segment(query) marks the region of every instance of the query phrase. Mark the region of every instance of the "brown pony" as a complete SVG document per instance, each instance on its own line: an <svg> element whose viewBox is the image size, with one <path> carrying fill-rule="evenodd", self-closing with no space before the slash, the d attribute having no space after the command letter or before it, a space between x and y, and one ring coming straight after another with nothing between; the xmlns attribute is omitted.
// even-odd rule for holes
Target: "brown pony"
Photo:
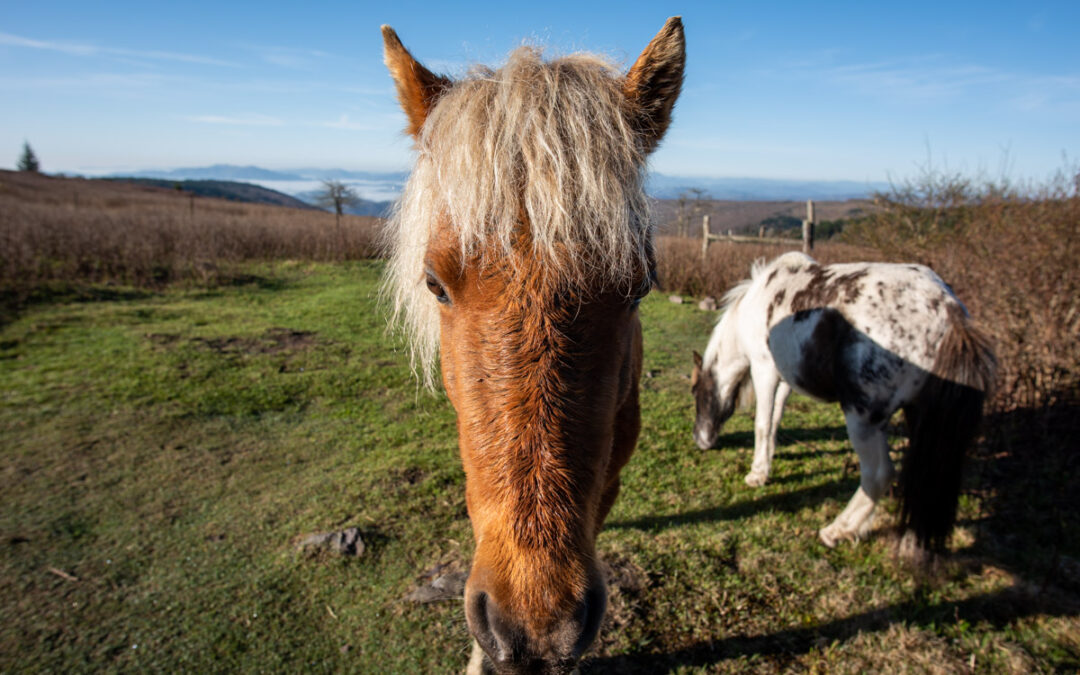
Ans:
<svg viewBox="0 0 1080 675"><path fill-rule="evenodd" d="M418 150L416 164L388 227L389 257L386 285L395 316L410 334L414 365L431 385L436 357L441 359L442 381L458 416L459 446L466 475L466 498L477 546L465 592L466 616L476 642L469 672L568 672L597 634L606 605L605 583L596 561L595 538L619 491L619 473L635 447L640 425L638 392L643 343L636 305L652 284L654 269L648 208L643 188L644 161L666 132L683 77L684 37L679 17L668 21L625 75L598 57L580 53L546 62L535 48L517 48L500 70L478 69L457 82L432 73L411 57L391 28L383 26L385 57Z"/></svg>

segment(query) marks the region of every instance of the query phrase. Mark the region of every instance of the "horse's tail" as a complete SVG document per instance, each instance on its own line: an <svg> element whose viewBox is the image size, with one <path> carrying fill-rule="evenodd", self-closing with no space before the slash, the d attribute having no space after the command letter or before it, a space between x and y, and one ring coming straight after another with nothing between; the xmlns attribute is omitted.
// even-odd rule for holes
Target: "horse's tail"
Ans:
<svg viewBox="0 0 1080 675"><path fill-rule="evenodd" d="M984 401L992 392L996 371L996 361L990 339L973 325L960 308L950 314L950 325L939 348L933 370L920 393L904 410L909 433L909 447L903 460L899 479L901 510L900 523L902 531L911 530L920 548L941 551L954 525L966 452L975 439L982 417Z"/></svg>

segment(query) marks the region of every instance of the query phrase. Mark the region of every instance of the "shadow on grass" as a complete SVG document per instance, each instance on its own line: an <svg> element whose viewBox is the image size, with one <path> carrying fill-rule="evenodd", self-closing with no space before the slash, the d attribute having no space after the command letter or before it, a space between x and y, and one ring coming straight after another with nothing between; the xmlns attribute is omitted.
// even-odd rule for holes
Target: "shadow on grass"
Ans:
<svg viewBox="0 0 1080 675"><path fill-rule="evenodd" d="M1008 589L956 602L927 603L925 597L916 597L910 601L869 611L815 626L786 629L763 635L734 635L695 644L666 653L645 652L589 659L582 664L582 673L646 673L669 672L679 668L703 668L723 661L743 657L794 657L825 647L836 641L843 642L863 633L884 631L894 624L940 627L965 623L973 625L987 623L999 630L1018 619L1033 615L1074 616L1080 614L1080 608L1049 596L1039 597L1019 591Z"/></svg>
<svg viewBox="0 0 1080 675"><path fill-rule="evenodd" d="M1077 485L1080 464L1080 389L1054 393L1046 398L1057 402L1053 405L994 413L985 420L986 439L969 460L966 492L978 496L982 505L975 527L975 542L970 554L991 558L1003 566L1018 572L1041 587L1056 586L1080 595L1080 575L1076 574L1076 561L1080 556L1080 490Z"/></svg>
<svg viewBox="0 0 1080 675"><path fill-rule="evenodd" d="M204 297L215 297L220 294L214 289L229 288L249 288L260 291L276 292L288 289L293 284L287 278L223 271L207 282L199 282L187 277L169 278L146 287L120 286L103 283L56 281L21 287L0 288L0 330L16 320L24 313L37 306L80 303L111 302L125 302L143 300L154 296L172 285L192 284L204 287Z"/></svg>
<svg viewBox="0 0 1080 675"><path fill-rule="evenodd" d="M760 512L771 511L794 512L817 504L826 499L831 498L845 501L853 494L858 484L857 478L847 478L789 492L778 493L755 499L712 508L667 515L650 516L633 520L609 522L605 524L605 529L637 529L649 531L656 531L689 524L736 520L753 516Z"/></svg>
<svg viewBox="0 0 1080 675"><path fill-rule="evenodd" d="M969 459L964 491L980 498L981 513L962 522L975 531L975 542L959 554L976 562L989 562L1018 574L1027 583L960 601L931 601L932 587L923 586L906 601L813 626L787 628L766 634L725 635L667 651L647 650L624 655L588 659L582 666L582 673L655 673L690 668L708 669L722 662L747 657L760 657L783 669L785 662L837 642L849 641L861 633L882 632L897 624L940 632L943 626L988 625L1001 631L1020 619L1033 616L1080 617L1080 579L1075 572L1080 549L1080 490L1076 489L1076 476L1080 475L1080 448L1074 440L1080 436L1080 396L1076 391L1062 393L1054 406L992 414L984 421L985 439ZM657 530L692 523L739 519L766 510L794 510L826 498L847 499L858 481L852 476L836 482L710 509L611 523L607 527ZM1053 659L1059 664L1080 664L1080 652L1060 640L1055 644L1065 652ZM663 645L663 635L656 635L653 644Z"/></svg>
<svg viewBox="0 0 1080 675"><path fill-rule="evenodd" d="M814 428L781 428L777 436L778 445L777 452L799 457L798 453L787 453L786 446L827 441L831 442L842 441L846 444L846 448L837 450L813 448L808 450L814 454L802 455L807 457L837 454L850 451L846 428L841 426ZM739 431L720 435L711 450L720 450L754 448L754 431Z"/></svg>
<svg viewBox="0 0 1080 675"><path fill-rule="evenodd" d="M56 283L40 285L30 288L8 288L0 290L0 329L14 322L26 311L36 306L69 303L119 302L147 299L155 294L151 290L103 285Z"/></svg>
<svg viewBox="0 0 1080 675"><path fill-rule="evenodd" d="M217 286L234 287L238 287L251 286L259 290L274 291L279 291L287 289L292 285L290 281L282 277L271 277L249 274L236 273L222 276L218 281Z"/></svg>

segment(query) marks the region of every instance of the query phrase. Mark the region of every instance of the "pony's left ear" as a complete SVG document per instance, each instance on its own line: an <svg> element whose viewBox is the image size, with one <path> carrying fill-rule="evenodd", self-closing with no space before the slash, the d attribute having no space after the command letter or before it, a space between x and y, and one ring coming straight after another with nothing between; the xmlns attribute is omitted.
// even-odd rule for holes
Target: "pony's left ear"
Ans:
<svg viewBox="0 0 1080 675"><path fill-rule="evenodd" d="M384 42L384 60L396 85L399 101L409 121L406 131L416 139L423 124L438 98L452 84L449 78L432 73L417 61L403 45L394 30L389 25L383 25L381 29Z"/></svg>
<svg viewBox="0 0 1080 675"><path fill-rule="evenodd" d="M646 152L654 150L669 126L673 107L680 92L684 75L685 59L685 40L681 17L676 16L668 19L664 26L648 45L625 76L623 90L626 97L634 109L634 122L643 139Z"/></svg>

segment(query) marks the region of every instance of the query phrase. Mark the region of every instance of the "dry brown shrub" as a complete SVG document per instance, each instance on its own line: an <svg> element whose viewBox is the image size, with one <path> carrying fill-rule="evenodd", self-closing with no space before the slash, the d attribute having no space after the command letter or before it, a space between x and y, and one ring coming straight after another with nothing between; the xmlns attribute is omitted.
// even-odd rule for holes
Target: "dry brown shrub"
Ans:
<svg viewBox="0 0 1080 675"><path fill-rule="evenodd" d="M789 245L748 243L722 240L710 243L706 260L702 260L702 239L671 236L660 236L656 240L658 275L663 290L694 296L711 296L719 298L737 283L749 277L752 263L758 259L771 259L798 247ZM828 263L881 259L881 254L871 249L830 241L817 245L811 253L819 262Z"/></svg>
<svg viewBox="0 0 1080 675"><path fill-rule="evenodd" d="M24 295L48 283L111 282L141 286L155 286L183 279L213 284L221 280L230 264L248 261L280 259L337 260L373 257L377 252L378 218L343 217L339 228L332 213L195 197L176 191L96 180L65 179L27 173L0 172L0 288L7 297Z"/></svg>
<svg viewBox="0 0 1080 675"><path fill-rule="evenodd" d="M949 282L977 320L995 338L999 367L999 380L993 408L1000 412L1049 409L1076 404L1080 377L1080 173L1068 180L1063 175L1046 186L1018 188L999 184L978 184L959 176L928 173L920 181L895 189L892 194L879 196L880 210L844 234L848 241L878 249L887 259L928 264Z"/></svg>

